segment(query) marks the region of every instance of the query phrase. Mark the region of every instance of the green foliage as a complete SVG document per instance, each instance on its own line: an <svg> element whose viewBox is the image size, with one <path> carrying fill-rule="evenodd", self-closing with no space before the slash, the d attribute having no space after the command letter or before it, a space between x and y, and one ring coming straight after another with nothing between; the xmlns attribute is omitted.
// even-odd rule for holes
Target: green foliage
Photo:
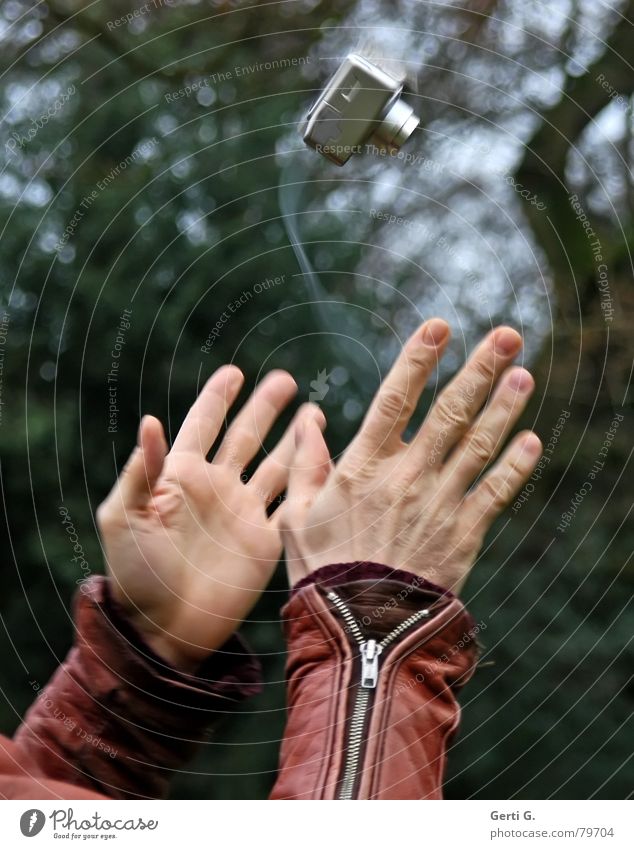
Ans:
<svg viewBox="0 0 634 849"><path fill-rule="evenodd" d="M378 323L366 322L374 361L369 371L357 374L312 307L280 214L278 188L293 147L300 148L294 125L314 95L320 38L337 38L337 25L365 4L321 1L263 5L247 14L219 1L166 8L130 26L107 26L131 8L122 2L79 12L74 3L24 4L15 0L6 15L26 14L13 40L2 43L4 143L15 133L22 136L69 85L76 91L24 146L8 146L0 182L0 297L10 316L3 361L1 440L3 495L8 524L1 612L0 727L10 732L33 697L29 680L46 681L73 639L69 607L79 572L58 513L62 501L71 514L92 572L104 570L93 515L133 445L140 414L150 411L164 419L172 437L203 380L222 362L237 361L251 388L265 370L281 366L294 372L304 401L319 370L339 369L323 403L333 456L346 445L395 345ZM624 375L632 360L627 327L632 310L631 271L626 262L632 229L631 211L617 222L597 212L604 244L610 249L613 295L620 308L605 362L595 329L601 319L587 243L554 181L537 182L574 264L585 324L551 301L571 290L570 271L547 236L545 221L512 197L503 211L473 207L474 184L437 173L426 179L452 196L422 200L395 190L386 209L410 202L443 230L464 214L464 232L485 233L500 253L500 280L515 276L521 284L499 296L481 268L491 303L486 314L459 301L464 280L442 280L448 254L411 238L400 256L385 250L384 228L373 244L359 216L370 206L368 173L380 182L377 163L351 164L352 183L306 152L299 165L314 180L305 191L311 255L327 293L371 309L402 330L430 308L463 309L461 331L472 341L492 317L523 323L541 390L524 421L547 439L563 407L572 411L564 435L526 504L500 522L467 590L475 619L486 619L486 662L463 694L463 729L451 755L448 794L455 797L624 797L632 792L625 761L632 736L631 564L630 418L621 427L595 485L564 534L556 531L558 520L586 479L626 388ZM174 785L176 797L263 798L272 784L284 721L283 643L277 617L286 592L282 566L244 630L266 667L266 690L226 723ZM429 130L420 142L427 154L442 162L444 137L485 133L519 107L479 85L478 62L487 62L499 88L504 84L506 41L496 28L462 27L459 10L436 11L415 3L398 3L400 15L441 15L439 31L463 33L465 47L458 56L450 38L428 72L438 99L421 95ZM532 270L526 280L504 251L512 232L552 283L552 291ZM557 142L556 115L540 120L527 94L526 103L541 151ZM453 73L468 67L481 122L462 103ZM236 74L234 69L308 55L313 64ZM411 298L394 307L369 272ZM563 74L564 60L543 45L538 63ZM284 279L236 305L255 285L276 276ZM344 192L345 220L332 215L337 192ZM517 159L514 166L527 186L533 166ZM438 277L450 288L435 302L429 293ZM475 234L466 247L481 258L484 243ZM114 384L109 382L115 345L121 344ZM452 368L465 356L458 343L451 353ZM114 430L109 409L113 384L116 388ZM516 293L526 298L524 312L514 312ZM480 55L477 39L497 49Z"/></svg>

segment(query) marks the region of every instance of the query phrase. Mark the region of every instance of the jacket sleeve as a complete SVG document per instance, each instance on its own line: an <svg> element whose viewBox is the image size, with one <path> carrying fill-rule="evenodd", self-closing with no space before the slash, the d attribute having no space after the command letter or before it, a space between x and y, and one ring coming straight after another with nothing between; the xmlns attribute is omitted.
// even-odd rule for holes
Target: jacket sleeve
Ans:
<svg viewBox="0 0 634 849"><path fill-rule="evenodd" d="M287 725L281 752L279 775L271 799L440 799L448 747L457 730L461 713L455 695L474 672L478 654L476 635L487 625L477 625L457 597L421 578L377 564L359 563L325 567L297 585L282 613L288 648L287 671Z"/></svg>
<svg viewBox="0 0 634 849"><path fill-rule="evenodd" d="M107 578L92 578L81 586L75 601L76 640L68 656L32 705L12 741L0 737L0 798L60 798L154 798L166 795L171 774L188 760L214 724L245 697L259 691L260 665L235 635L205 661L194 675L180 673L151 652L109 598Z"/></svg>

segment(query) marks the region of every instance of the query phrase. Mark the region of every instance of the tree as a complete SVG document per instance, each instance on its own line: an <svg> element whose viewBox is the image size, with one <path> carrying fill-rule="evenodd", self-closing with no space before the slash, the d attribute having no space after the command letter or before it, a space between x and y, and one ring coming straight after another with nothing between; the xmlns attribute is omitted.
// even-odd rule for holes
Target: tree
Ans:
<svg viewBox="0 0 634 849"><path fill-rule="evenodd" d="M448 794L460 797L625 797L632 707L630 628L626 612L631 593L630 419L632 190L633 4L614 1L588 11L579 4L480 2L467 8L407 0L300 0L245 9L227 2L97 6L62 0L34 5L15 0L0 9L4 162L0 182L0 314L2 482L9 543L3 600L2 729L11 728L67 649L72 632L67 606L76 581L103 568L93 515L133 442L140 412L154 412L174 430L204 377L221 362L236 359L252 385L264 368L291 368L306 401L318 381L334 454L347 442L395 349L420 317L440 312L455 326L455 342L437 383L443 383L481 333L494 322L511 322L526 333L526 360L536 373L539 392L525 423L541 432L547 450L535 476L487 546L466 598L477 619L488 623L483 666L464 694L464 729L452 752ZM339 170L303 147L296 126L328 73L353 48L406 73L422 127L397 158L364 155ZM283 642L274 622L286 592L282 569L245 629L265 662L268 684L263 695L203 750L190 775L178 777L175 794L218 798L264 796L272 783L283 720ZM294 225L309 265L301 269L287 235Z"/></svg>

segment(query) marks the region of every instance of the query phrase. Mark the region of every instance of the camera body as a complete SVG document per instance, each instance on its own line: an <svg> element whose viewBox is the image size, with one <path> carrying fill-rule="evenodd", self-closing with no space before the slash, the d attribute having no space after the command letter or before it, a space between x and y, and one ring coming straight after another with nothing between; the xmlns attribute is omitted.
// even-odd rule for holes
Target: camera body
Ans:
<svg viewBox="0 0 634 849"><path fill-rule="evenodd" d="M354 153L361 153L363 144L371 139L379 147L397 152L418 126L420 121L410 106L401 99L404 82L389 74L360 55L352 53L348 55L311 108L300 128L304 142L337 165L343 166Z"/></svg>

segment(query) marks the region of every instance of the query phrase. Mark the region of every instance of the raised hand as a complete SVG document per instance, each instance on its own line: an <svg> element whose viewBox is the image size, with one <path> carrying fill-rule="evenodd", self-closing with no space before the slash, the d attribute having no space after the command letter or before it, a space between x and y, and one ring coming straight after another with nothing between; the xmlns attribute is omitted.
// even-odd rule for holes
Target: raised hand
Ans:
<svg viewBox="0 0 634 849"><path fill-rule="evenodd" d="M326 424L322 412L312 404L303 406L276 447L263 461L246 484L241 477L244 469L253 459L274 422L296 393L296 383L286 372L276 371L265 377L229 427L211 463L206 458L244 381L236 366L224 366L209 379L188 414L169 453L160 420L146 415L140 424L138 444L109 496L96 511L114 596L153 651L172 663L189 670L222 644L248 614L271 577L282 551L279 528L280 508L267 518L267 507L285 488L295 448L295 428L298 422L311 421L319 428Z"/></svg>
<svg viewBox="0 0 634 849"><path fill-rule="evenodd" d="M529 478L541 454L541 440L532 432L523 432L513 439L498 461L471 487L502 448L534 388L534 380L524 368L509 367L522 346L521 336L509 327L498 327L485 338L459 373L440 394L417 433L407 442L402 438L423 389L449 340L449 328L443 320L431 319L412 335L377 393L360 430L334 468L320 430L310 422L299 423L298 449L288 487L288 501L282 524L291 584L322 565L366 560L406 569L455 591L460 590L476 558L488 528Z"/></svg>

